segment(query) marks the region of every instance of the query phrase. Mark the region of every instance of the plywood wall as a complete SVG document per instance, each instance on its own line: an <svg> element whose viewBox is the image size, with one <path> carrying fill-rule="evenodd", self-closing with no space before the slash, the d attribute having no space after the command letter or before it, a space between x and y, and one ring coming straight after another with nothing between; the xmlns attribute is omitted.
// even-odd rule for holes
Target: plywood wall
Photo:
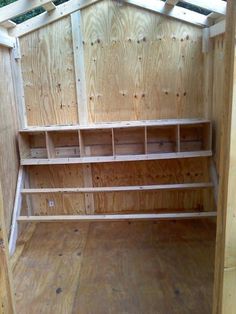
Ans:
<svg viewBox="0 0 236 314"><path fill-rule="evenodd" d="M147 161L137 162L115 163L93 164L91 169L92 177L92 183L93 187L108 186L143 185L181 183L204 182L209 182L208 159L195 158L194 159ZM94 196L94 203L95 213L140 212L174 212L179 210L184 211L195 211L204 210L209 211L214 209L213 199L211 191L193 191L151 192L99 193ZM31 186L36 188L49 187L81 187L86 186L83 179L83 169L84 165L53 165L49 166L32 166L28 167L30 182ZM63 195L56 194L32 196L32 202L35 214L85 214L85 202L84 195L78 194L66 194ZM53 201L53 206L49 207L49 201Z"/></svg>
<svg viewBox="0 0 236 314"><path fill-rule="evenodd" d="M22 37L20 41L22 57L22 71L24 83L24 88L28 125L34 125L72 124L76 124L78 120L77 113L77 106L74 67L70 18L69 16L60 20L26 36Z"/></svg>
<svg viewBox="0 0 236 314"><path fill-rule="evenodd" d="M14 201L16 184L18 172L18 156L16 140L17 125L16 116L16 110L12 77L9 50L6 48L0 47L0 95L1 99L0 108L0 180L2 185L4 209L7 231L9 233L11 222L12 213Z"/></svg>
<svg viewBox="0 0 236 314"><path fill-rule="evenodd" d="M216 37L213 41L213 90L212 113L212 117L214 134L213 139L214 137L214 158L216 165L217 171L219 174L220 154L220 148L221 132L223 115L224 97L224 88L223 90L224 82L224 73L225 67L224 58L224 54L225 36L221 35Z"/></svg>
<svg viewBox="0 0 236 314"><path fill-rule="evenodd" d="M174 118L191 118L204 117L202 33L201 29L179 21L173 20L140 8L112 0L104 0L81 11L81 34L83 43L88 117L89 123L111 121ZM22 54L22 66L28 123L30 125L67 124L74 124L78 122L77 111L71 23L69 16L29 34L20 39Z"/></svg>

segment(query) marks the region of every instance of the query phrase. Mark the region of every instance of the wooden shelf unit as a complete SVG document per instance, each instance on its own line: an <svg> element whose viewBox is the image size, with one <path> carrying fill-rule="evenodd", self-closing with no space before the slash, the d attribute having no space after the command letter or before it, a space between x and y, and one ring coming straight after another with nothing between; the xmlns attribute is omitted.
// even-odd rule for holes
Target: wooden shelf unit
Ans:
<svg viewBox="0 0 236 314"><path fill-rule="evenodd" d="M186 158L206 156L211 156L211 122L207 120L184 120L163 120L100 124L88 126L46 127L30 128L19 131L19 146L21 161L21 165L48 164L87 163L102 162L163 159L180 158Z"/></svg>

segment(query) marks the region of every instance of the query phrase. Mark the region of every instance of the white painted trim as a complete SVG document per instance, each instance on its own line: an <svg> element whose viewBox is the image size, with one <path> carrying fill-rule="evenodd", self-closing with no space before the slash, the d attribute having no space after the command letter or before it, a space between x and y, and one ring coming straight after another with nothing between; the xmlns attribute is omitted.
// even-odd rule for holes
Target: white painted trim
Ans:
<svg viewBox="0 0 236 314"><path fill-rule="evenodd" d="M22 165L19 169L18 176L17 185L16 189L14 205L13 212L11 228L9 244L9 251L10 255L13 255L14 251L15 251L17 238L18 234L18 221L17 223L18 218L20 215L22 203L22 196L21 191L23 187L24 181L24 173Z"/></svg>
<svg viewBox="0 0 236 314"><path fill-rule="evenodd" d="M201 218L216 217L218 213L214 212L195 212L189 213L174 213L152 214L121 214L101 215L103 214L97 215L65 215L55 216L20 216L18 219L19 222L57 222L78 221L110 221L141 220L150 220L181 219L192 219Z"/></svg>

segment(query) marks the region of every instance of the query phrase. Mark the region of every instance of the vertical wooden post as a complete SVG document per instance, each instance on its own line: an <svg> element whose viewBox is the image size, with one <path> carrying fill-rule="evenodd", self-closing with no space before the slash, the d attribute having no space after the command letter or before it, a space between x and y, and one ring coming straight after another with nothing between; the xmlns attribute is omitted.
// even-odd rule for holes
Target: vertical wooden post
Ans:
<svg viewBox="0 0 236 314"><path fill-rule="evenodd" d="M71 16L72 37L73 41L74 64L75 70L76 87L77 93L78 111L79 119L79 123L82 125L88 125L88 115L87 102L86 83L84 63L84 58L83 43L81 25L81 15L79 10L78 12L72 13Z"/></svg>
<svg viewBox="0 0 236 314"><path fill-rule="evenodd" d="M7 314L13 314L17 312L15 312L14 301L14 297L13 291L11 269L9 261L9 253L7 236L6 232L4 216L4 212L1 185L0 188L0 313Z"/></svg>
<svg viewBox="0 0 236 314"><path fill-rule="evenodd" d="M236 0L228 0L227 11L225 40L226 40L224 60L225 65L224 82L224 103L222 115L223 121L223 126L221 136L220 167L220 173L218 204L217 233L216 244L215 277L213 311L214 314L232 314L236 313L236 199L235 195L236 175L236 68L235 45L236 9Z"/></svg>

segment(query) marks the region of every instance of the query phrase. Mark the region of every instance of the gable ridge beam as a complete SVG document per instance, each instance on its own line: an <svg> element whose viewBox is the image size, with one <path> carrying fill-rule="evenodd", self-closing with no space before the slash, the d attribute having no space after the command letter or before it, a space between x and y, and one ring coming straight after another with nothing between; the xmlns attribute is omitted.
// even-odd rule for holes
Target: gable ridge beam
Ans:
<svg viewBox="0 0 236 314"><path fill-rule="evenodd" d="M98 2L102 0L71 0L69 1L57 6L54 10L50 11L50 14L47 13L49 12L45 12L17 25L14 29L8 31L11 36L20 37L36 30L51 23L72 13L89 6Z"/></svg>
<svg viewBox="0 0 236 314"><path fill-rule="evenodd" d="M181 0L182 3L185 3L193 5L197 7L199 7L221 15L226 15L227 2L220 0Z"/></svg>
<svg viewBox="0 0 236 314"><path fill-rule="evenodd" d="M52 1L50 0L29 0L31 1L25 0L19 0L14 2L13 2L1 8L0 9L0 23L6 22L6 21L11 19L28 12L34 9L47 4L48 3Z"/></svg>

